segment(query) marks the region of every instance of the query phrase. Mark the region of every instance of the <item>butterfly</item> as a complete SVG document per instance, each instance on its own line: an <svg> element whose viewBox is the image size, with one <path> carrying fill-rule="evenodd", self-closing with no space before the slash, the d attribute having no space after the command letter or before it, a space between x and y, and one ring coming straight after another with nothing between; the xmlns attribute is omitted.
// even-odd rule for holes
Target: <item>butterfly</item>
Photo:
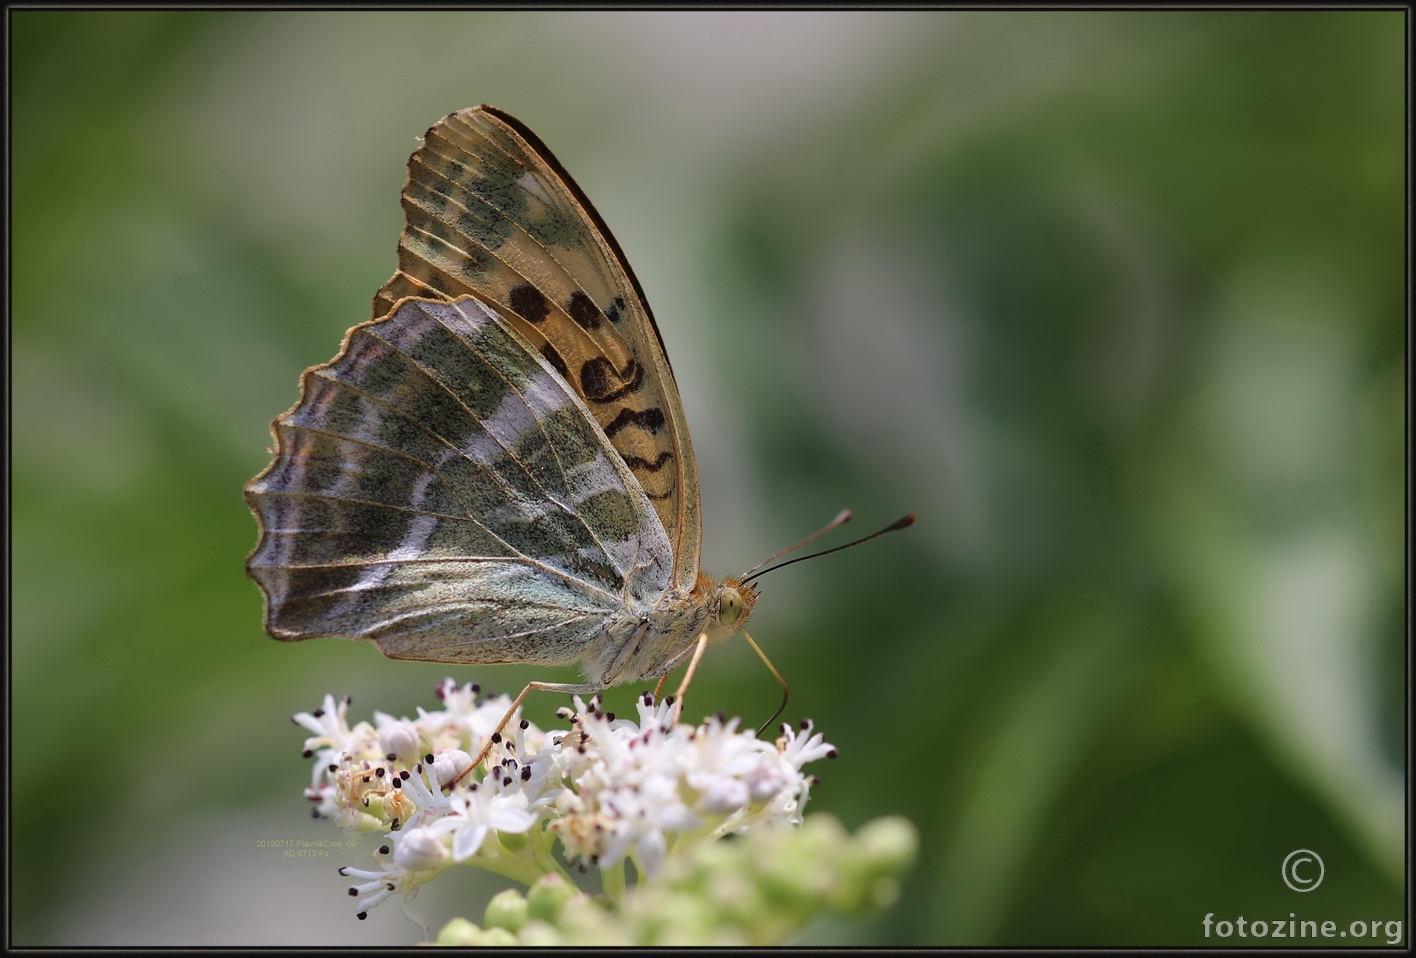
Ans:
<svg viewBox="0 0 1416 958"><path fill-rule="evenodd" d="M430 128L409 161L397 271L375 296L372 319L349 330L338 356L303 373L299 403L273 421L274 460L244 488L261 533L246 569L265 595L265 630L282 642L332 635L371 640L391 658L450 663L581 665L584 683L533 682L519 695L507 719L532 689L589 694L624 682L661 678L691 659L681 692L707 644L740 631L755 607L757 591L740 577L714 581L700 570L701 517L698 474L684 412L659 330L624 254L588 198L537 136L522 121L485 104L451 114Z"/></svg>

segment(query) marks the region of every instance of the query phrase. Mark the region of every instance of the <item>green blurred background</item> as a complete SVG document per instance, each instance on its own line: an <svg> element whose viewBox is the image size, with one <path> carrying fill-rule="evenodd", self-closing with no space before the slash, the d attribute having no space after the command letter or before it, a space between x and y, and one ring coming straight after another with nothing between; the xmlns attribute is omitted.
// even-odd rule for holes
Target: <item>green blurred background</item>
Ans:
<svg viewBox="0 0 1416 958"><path fill-rule="evenodd" d="M240 488L268 462L268 421L295 401L300 369L330 358L393 268L405 161L420 133L447 112L486 101L520 116L558 153L616 232L653 304L682 389L702 472L707 569L735 573L852 506L861 532L916 511L913 530L769 576L752 631L793 687L788 717L811 716L841 750L810 805L856 825L895 812L920 826L922 854L897 908L873 921L813 927L804 944L1206 945L1201 919L1405 920L1405 12L205 13L11 11L13 602L10 892L15 945L410 944L418 934L391 902L358 923L335 866L367 862L370 842L327 859L286 859L257 841L342 837L308 816L303 736L287 719L332 692L354 694L353 719L430 707L443 674L511 691L542 670L399 664L356 642L274 643L261 632L259 593L241 569L257 533ZM689 703L762 722L778 702L775 682L741 641L708 657ZM418 899L435 928L454 914L475 918L502 881L456 869ZM1280 882L1280 862L1297 847L1324 857L1325 883L1302 896ZM549 726L558 696L531 699L530 717ZM625 711L636 688L609 695Z"/></svg>

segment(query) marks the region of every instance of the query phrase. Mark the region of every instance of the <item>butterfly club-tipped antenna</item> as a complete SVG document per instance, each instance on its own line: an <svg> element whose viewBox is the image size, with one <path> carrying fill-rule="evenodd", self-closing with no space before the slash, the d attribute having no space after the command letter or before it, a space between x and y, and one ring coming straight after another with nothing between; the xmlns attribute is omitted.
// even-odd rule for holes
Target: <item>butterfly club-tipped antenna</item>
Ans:
<svg viewBox="0 0 1416 958"><path fill-rule="evenodd" d="M830 531L843 525L854 517L852 511L846 508L824 527L797 543L776 553L743 574L739 579L744 584L767 573L797 562L826 555L859 545L890 532L907 528L915 522L915 516L910 513L886 527L873 533L840 546L792 559L774 566L768 566L771 562L813 541ZM758 730L759 736L784 712L789 696L787 682L748 633L743 629L743 636L778 681L783 690L783 698L777 710Z"/></svg>
<svg viewBox="0 0 1416 958"><path fill-rule="evenodd" d="M806 545L827 533L849 522L853 517L853 511L849 509L843 509L837 516L822 528L796 543L779 551L745 572L739 577L741 581L745 582L761 569L782 556Z"/></svg>
<svg viewBox="0 0 1416 958"><path fill-rule="evenodd" d="M740 578L743 583L798 562L823 556L862 544L890 532L901 530L912 525L916 518L913 514L906 515L888 526L873 533L839 546L804 556L798 557L768 568L762 567L782 556L812 541L826 532L843 524L852 517L850 510L845 510L827 526L793 546L783 550L758 565Z"/></svg>

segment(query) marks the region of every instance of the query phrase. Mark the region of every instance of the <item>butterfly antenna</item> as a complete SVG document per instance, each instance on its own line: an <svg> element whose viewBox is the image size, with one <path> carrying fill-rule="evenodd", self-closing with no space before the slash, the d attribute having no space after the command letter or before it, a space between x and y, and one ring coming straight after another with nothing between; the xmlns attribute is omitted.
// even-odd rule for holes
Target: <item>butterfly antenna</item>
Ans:
<svg viewBox="0 0 1416 958"><path fill-rule="evenodd" d="M795 544L779 551L756 565L743 574L740 578L744 582L760 569L784 555L812 542L821 536L849 522L853 517L853 512L849 509L843 509L834 519L821 529Z"/></svg>
<svg viewBox="0 0 1416 958"><path fill-rule="evenodd" d="M849 543L809 555L798 557L760 571L755 569L744 575L741 581L745 583L752 579L794 563L826 555L856 546L890 532L906 528L914 523L916 517L910 513L883 529ZM820 532L804 540L802 544L815 538ZM837 521L827 528L831 528L841 523ZM849 510L841 514L849 518ZM779 556L791 550L783 550Z"/></svg>
<svg viewBox="0 0 1416 958"><path fill-rule="evenodd" d="M762 650L747 632L743 631L743 636L775 677L783 689L783 698L778 708L773 714L758 730L759 737L784 711L787 704L789 695L787 683Z"/></svg>

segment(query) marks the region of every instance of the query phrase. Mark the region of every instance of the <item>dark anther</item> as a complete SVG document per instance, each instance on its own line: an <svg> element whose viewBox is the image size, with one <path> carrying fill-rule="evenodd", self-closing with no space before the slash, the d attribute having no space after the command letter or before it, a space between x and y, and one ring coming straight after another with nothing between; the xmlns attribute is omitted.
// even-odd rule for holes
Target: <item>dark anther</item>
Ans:
<svg viewBox="0 0 1416 958"><path fill-rule="evenodd" d="M529 781L531 774L531 769L528 765L527 767L522 768L520 776L523 781Z"/></svg>
<svg viewBox="0 0 1416 958"><path fill-rule="evenodd" d="M502 741L502 737L499 732L492 735L491 739L494 744L498 744Z"/></svg>
<svg viewBox="0 0 1416 958"><path fill-rule="evenodd" d="M324 712L322 708L316 708L312 714L314 717L319 718L323 716Z"/></svg>
<svg viewBox="0 0 1416 958"><path fill-rule="evenodd" d="M528 720L524 719L520 721L519 726L522 730L528 729L530 724Z"/></svg>
<svg viewBox="0 0 1416 958"><path fill-rule="evenodd" d="M304 749L302 752L302 757L307 758L307 759L313 757L314 753L312 749Z"/></svg>

